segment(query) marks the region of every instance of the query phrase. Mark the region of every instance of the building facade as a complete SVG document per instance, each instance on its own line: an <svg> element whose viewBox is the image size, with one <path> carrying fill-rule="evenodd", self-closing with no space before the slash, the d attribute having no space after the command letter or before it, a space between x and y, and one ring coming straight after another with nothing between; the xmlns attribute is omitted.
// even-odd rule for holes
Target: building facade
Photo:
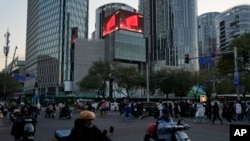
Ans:
<svg viewBox="0 0 250 141"><path fill-rule="evenodd" d="M46 95L58 95L58 94L71 91L71 86L73 82L74 71L73 56L73 48L72 43L75 37L83 38L87 38L88 34L88 14L89 0L75 0L71 1L65 0L38 0L34 1L32 0L28 0L27 24L26 43L26 58L25 73L32 73L36 74L34 78L28 78L25 82L24 87L25 93L29 94L34 92L35 83L38 86L39 94ZM66 87L70 89L65 90ZM78 29L75 31L72 29Z"/></svg>
<svg viewBox="0 0 250 141"><path fill-rule="evenodd" d="M139 0L139 13L144 14L144 35L147 40L150 65L151 70L154 71L159 70L165 68L174 68L192 70L198 70L198 63L197 59L191 59L189 64L184 64L184 54L189 54L190 58L194 58L198 56L197 32L197 0L191 0L188 1L184 0L159 0L155 1L151 0Z"/></svg>
<svg viewBox="0 0 250 141"><path fill-rule="evenodd" d="M217 43L216 33L215 18L217 16L221 13L217 12L209 12L211 13L206 13L199 16L198 19L198 39L199 53L199 57L210 57L216 54L217 47L216 43ZM211 69L212 65L212 63L203 63L205 64L200 64L200 69Z"/></svg>
<svg viewBox="0 0 250 141"><path fill-rule="evenodd" d="M75 64L74 66L73 93L75 94L79 94L80 92L78 84L88 73L89 68L91 68L93 64L93 62L98 61L104 61L104 55L105 45L105 41L101 39L94 39L90 40L88 39L78 38L75 44L74 63Z"/></svg>
<svg viewBox="0 0 250 141"><path fill-rule="evenodd" d="M223 12L219 15L217 16L215 20L217 39L217 45L218 51L225 52L223 51L227 51L228 46L232 41L233 40L239 37L245 33L249 33L250 31L250 5L241 5L229 9Z"/></svg>

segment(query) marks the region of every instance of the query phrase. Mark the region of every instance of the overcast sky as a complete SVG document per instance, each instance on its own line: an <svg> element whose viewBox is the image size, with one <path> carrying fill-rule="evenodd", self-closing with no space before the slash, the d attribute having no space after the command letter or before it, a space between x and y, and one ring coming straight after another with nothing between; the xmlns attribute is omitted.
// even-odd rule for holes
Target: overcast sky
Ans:
<svg viewBox="0 0 250 141"><path fill-rule="evenodd" d="M5 66L5 56L2 47L6 45L6 39L4 36L8 29L11 35L9 39L10 41L9 45L10 49L7 60L9 65L9 62L11 62L14 55L15 46L17 46L16 55L24 60L25 53L26 35L26 30L27 8L27 0L0 0L0 20L1 18L0 25L0 48L1 46L0 53L0 72ZM232 7L237 6L243 4L250 4L250 0L198 0L198 15L209 12L222 12ZM137 9L138 9L138 0L89 0L90 3L89 8L89 36L93 32L94 28L95 20L95 9L104 4L114 2L118 2L125 3Z"/></svg>

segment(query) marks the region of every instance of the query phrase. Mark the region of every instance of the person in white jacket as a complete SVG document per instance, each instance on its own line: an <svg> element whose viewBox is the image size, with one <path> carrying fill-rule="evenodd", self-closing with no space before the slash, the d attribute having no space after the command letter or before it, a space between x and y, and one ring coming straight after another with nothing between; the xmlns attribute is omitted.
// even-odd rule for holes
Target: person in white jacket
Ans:
<svg viewBox="0 0 250 141"><path fill-rule="evenodd" d="M195 113L195 118L194 122L201 122L201 121L205 122L205 108L202 104L198 103L197 106L196 115Z"/></svg>
<svg viewBox="0 0 250 141"><path fill-rule="evenodd" d="M236 106L235 104L235 108L236 116L238 121L241 120L242 109L240 101L237 101Z"/></svg>

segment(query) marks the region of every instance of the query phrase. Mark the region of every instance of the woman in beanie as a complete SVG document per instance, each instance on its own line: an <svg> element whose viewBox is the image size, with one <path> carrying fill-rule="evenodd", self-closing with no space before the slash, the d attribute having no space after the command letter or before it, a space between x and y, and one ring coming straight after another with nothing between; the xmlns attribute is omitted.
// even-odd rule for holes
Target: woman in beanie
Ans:
<svg viewBox="0 0 250 141"><path fill-rule="evenodd" d="M82 111L79 118L75 120L75 123L73 128L69 136L69 140L72 141L109 141L108 137L106 137L106 135L102 133L100 129L98 129L98 127L93 124L93 120L95 119L95 115L93 112L89 111Z"/></svg>

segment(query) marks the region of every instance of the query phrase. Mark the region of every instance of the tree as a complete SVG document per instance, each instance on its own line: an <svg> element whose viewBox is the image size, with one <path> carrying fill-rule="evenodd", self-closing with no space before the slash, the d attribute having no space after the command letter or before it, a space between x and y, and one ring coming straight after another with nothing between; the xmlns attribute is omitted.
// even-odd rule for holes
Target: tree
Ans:
<svg viewBox="0 0 250 141"><path fill-rule="evenodd" d="M234 71L234 60L233 53L225 55L224 55L218 59L218 61L217 65L218 71L221 75L225 75L232 74ZM250 45L249 47L250 41L250 33L246 33L238 38L234 39L230 44L228 48L228 51L233 51L233 48L236 47L237 47L238 58L243 56L243 52L244 50L246 51L250 49ZM238 61L239 65L238 64L239 70L240 71L246 70L245 69L245 62L241 61Z"/></svg>
<svg viewBox="0 0 250 141"><path fill-rule="evenodd" d="M174 93L177 95L175 96L180 96L182 100L183 95L184 96L186 96L186 94L190 91L191 87L195 85L194 82L193 80L192 82L192 76L191 72L183 71L175 71L177 72L173 72L173 74L175 77L176 78L172 81L176 81L174 82L176 87L175 86Z"/></svg>
<svg viewBox="0 0 250 141"><path fill-rule="evenodd" d="M204 87L201 83L202 79L200 73L198 72L194 72L192 81L193 81L194 86L190 89L190 92L192 92L187 94L194 96L192 97L194 97L194 101L198 101L198 98L200 95L201 94L200 91L204 91Z"/></svg>
<svg viewBox="0 0 250 141"><path fill-rule="evenodd" d="M227 76L225 77L231 76L231 78L227 78L227 84L231 85L230 90L226 89L224 90L230 91L235 88L232 87L233 74L235 70L234 65L233 54L230 55L225 55L218 60L217 69L218 67L218 72L222 75ZM229 46L229 50L233 51L233 47L237 47L237 49L238 57L241 58L243 57L243 53L244 51L248 51L249 53L250 47L250 33L247 33L245 34L234 40L233 40ZM249 66L249 62L245 62L242 60L238 60L237 58L238 67L238 71L240 74L240 85L244 85L245 87L245 92L249 92L250 88L250 86L249 79L246 78L249 78L249 72L250 68ZM224 84L223 86L225 86Z"/></svg>
<svg viewBox="0 0 250 141"><path fill-rule="evenodd" d="M197 84L201 86L202 86L202 88L205 92L208 99L209 101L211 97L211 95L213 92L213 77L210 71L211 70L204 70L202 71L201 71L197 74L196 79L198 79L198 80Z"/></svg>
<svg viewBox="0 0 250 141"><path fill-rule="evenodd" d="M6 74L6 76L4 73L0 73L0 97L5 97L3 98L10 97L11 97L13 93L18 92L22 92L23 88L21 84L22 83L18 83L20 82L14 80L10 74ZM6 87L5 92L5 96L4 93L4 84Z"/></svg>
<svg viewBox="0 0 250 141"><path fill-rule="evenodd" d="M176 78L172 75L171 71L165 70L159 70L161 71L157 71L153 73L152 74L150 77L150 88L153 94L156 90L160 90L165 96L166 94L166 96L168 100L169 93L173 92L175 85L174 81L172 81Z"/></svg>
<svg viewBox="0 0 250 141"><path fill-rule="evenodd" d="M97 90L99 94L100 93L103 98L105 98L105 93L107 89L107 87L106 82L110 80L111 68L111 62L97 61L95 63L94 61L92 67L88 70L88 74L78 83L79 86L82 91L91 90Z"/></svg>
<svg viewBox="0 0 250 141"><path fill-rule="evenodd" d="M117 91L118 91L124 95L128 96L126 97L129 98L130 98L131 95L135 94L138 88L141 84L143 80L143 76L136 70L136 68L131 66L127 67L117 65L114 69L115 70L113 74L114 80L117 84L118 88ZM126 93L126 94L121 90L125 89Z"/></svg>

